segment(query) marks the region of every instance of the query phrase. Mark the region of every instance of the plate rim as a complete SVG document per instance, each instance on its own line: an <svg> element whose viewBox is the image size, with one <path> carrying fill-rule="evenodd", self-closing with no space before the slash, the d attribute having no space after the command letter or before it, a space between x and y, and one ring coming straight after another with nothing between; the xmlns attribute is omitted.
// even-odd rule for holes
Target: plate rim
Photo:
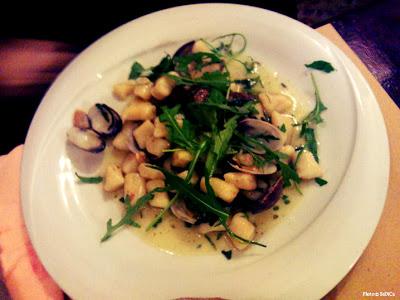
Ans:
<svg viewBox="0 0 400 300"><path fill-rule="evenodd" d="M116 31L125 26L140 19L146 18L172 10L177 9L185 9L200 6L212 6L220 8L228 6L245 7L269 13L275 14L301 25L308 32L312 35L316 35L325 40L334 51L339 55L341 60L346 60L352 70L360 78L357 78L358 84L363 85L374 101L374 103L370 103L378 115L377 118L383 127L385 134L382 136L386 151L383 158L386 162L385 167L382 173L386 172L386 182L384 192L385 199L387 194L389 170L389 161L390 155L389 151L387 133L383 119L382 113L378 105L375 97L365 78L361 74L359 70L354 64L335 44L319 33L299 22L286 16L274 12L259 8L246 5L230 4L221 4L216 3L212 4L200 4L186 5L170 8L152 13L126 23L106 34L86 48L82 53L86 53L88 49L92 47L111 35ZM29 208L28 194L25 189L29 186L28 174L33 171L29 169L28 159L34 157L34 147L35 143L34 138L35 124L38 123L39 116L45 105L45 99L49 98L48 95L52 90L53 84L44 97L33 119L29 129L25 144L21 168L21 184L20 189L24 218L28 232L35 250L37 249L36 241L32 240L33 233L33 229L31 225ZM347 270L340 279L344 277L359 258L371 239L382 213L385 200L383 200L379 212L375 218L368 239L364 241L364 244L352 263L347 268ZM326 288L322 288L311 295L317 295L322 296L326 294ZM44 260L38 253L44 266L46 267ZM73 63L66 67L69 68Z"/></svg>

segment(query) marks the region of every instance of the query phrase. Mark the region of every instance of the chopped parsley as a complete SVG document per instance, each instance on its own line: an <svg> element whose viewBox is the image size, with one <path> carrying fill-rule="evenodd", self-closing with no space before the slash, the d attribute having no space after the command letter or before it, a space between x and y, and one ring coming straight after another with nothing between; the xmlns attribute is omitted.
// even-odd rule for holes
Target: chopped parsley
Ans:
<svg viewBox="0 0 400 300"><path fill-rule="evenodd" d="M285 133L286 132L286 128L285 124L282 124L279 128L281 132Z"/></svg>
<svg viewBox="0 0 400 300"><path fill-rule="evenodd" d="M321 186L325 185L329 182L321 178L317 177L316 179L315 177L315 182L320 186Z"/></svg>
<svg viewBox="0 0 400 300"><path fill-rule="evenodd" d="M132 65L130 73L128 78L131 79L136 79L141 76L141 75L145 69L140 63L136 62L135 61L133 65Z"/></svg>
<svg viewBox="0 0 400 300"><path fill-rule="evenodd" d="M290 201L288 196L287 195L283 195L282 198L282 199L285 205L286 203L286 205L290 204Z"/></svg>
<svg viewBox="0 0 400 300"><path fill-rule="evenodd" d="M232 258L232 250L227 250L229 251L222 250L221 252L225 257L228 261L229 260Z"/></svg>

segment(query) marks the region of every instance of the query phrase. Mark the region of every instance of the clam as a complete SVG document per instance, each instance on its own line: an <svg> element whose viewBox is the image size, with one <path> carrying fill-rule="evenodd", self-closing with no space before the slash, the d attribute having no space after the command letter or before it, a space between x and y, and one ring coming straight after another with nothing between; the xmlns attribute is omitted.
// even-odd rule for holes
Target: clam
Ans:
<svg viewBox="0 0 400 300"><path fill-rule="evenodd" d="M192 54L192 49L195 42L196 41L191 41L189 42L184 44L177 50L173 56L174 58L177 57L184 56Z"/></svg>
<svg viewBox="0 0 400 300"><path fill-rule="evenodd" d="M230 163L229 161L229 163L233 168L242 172L257 175L267 175L275 173L277 171L277 167L273 164L267 163L263 166L262 167L252 166L247 166L236 164Z"/></svg>
<svg viewBox="0 0 400 300"><path fill-rule="evenodd" d="M127 137L127 146L129 150L133 153L139 153L141 152L136 143L133 137L133 132L138 126L137 122L136 124L135 122L130 131L128 132Z"/></svg>
<svg viewBox="0 0 400 300"><path fill-rule="evenodd" d="M91 152L96 153L103 151L105 147L105 141L98 136L95 132L89 129L82 129L75 127L73 127L68 130L67 135L68 141L70 142L79 148L83 150Z"/></svg>
<svg viewBox="0 0 400 300"><path fill-rule="evenodd" d="M105 104L97 103L89 109L88 114L90 121L92 130L96 132L100 137L105 138L114 137L122 128L122 122L120 117L118 113L114 110Z"/></svg>
<svg viewBox="0 0 400 300"><path fill-rule="evenodd" d="M195 224L197 220L193 212L190 211L186 206L185 202L181 200L179 201L178 201L171 206L171 210L174 215L179 219L183 221L191 224Z"/></svg>
<svg viewBox="0 0 400 300"><path fill-rule="evenodd" d="M268 184L265 182L260 180L257 185L257 189L253 191L243 191L242 193L246 198L245 205L251 212L256 213L261 211L266 210L274 206L279 199L282 193L283 189L283 178L280 176L274 181Z"/></svg>
<svg viewBox="0 0 400 300"><path fill-rule="evenodd" d="M255 101L256 99L256 97L250 93L240 92L230 92L229 95L228 102L230 105L241 106L249 102Z"/></svg>
<svg viewBox="0 0 400 300"><path fill-rule="evenodd" d="M283 137L282 133L280 129L268 122L257 119L250 118L246 118L239 123L239 129L247 135L257 139L258 142L263 144L273 151L280 149L283 145ZM254 153L261 154L265 154L265 150L263 147L255 145L253 150Z"/></svg>

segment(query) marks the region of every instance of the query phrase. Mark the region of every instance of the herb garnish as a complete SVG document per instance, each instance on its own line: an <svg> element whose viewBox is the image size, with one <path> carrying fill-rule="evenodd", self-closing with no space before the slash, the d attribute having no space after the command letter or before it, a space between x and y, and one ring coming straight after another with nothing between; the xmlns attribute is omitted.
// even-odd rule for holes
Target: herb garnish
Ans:
<svg viewBox="0 0 400 300"><path fill-rule="evenodd" d="M221 252L225 257L228 261L229 260L232 258L232 250L227 250L229 251L222 250Z"/></svg>
<svg viewBox="0 0 400 300"><path fill-rule="evenodd" d="M211 46L214 53L218 53L218 54L230 57L233 57L243 53L247 45L247 40L245 36L243 34L239 33L230 33L232 34L228 34L220 36L216 38L211 42L214 42L219 41L219 46L215 47ZM235 52L232 48L236 38L237 38L241 39L242 43L241 47L237 50Z"/></svg>
<svg viewBox="0 0 400 300"><path fill-rule="evenodd" d="M316 103L314 108L307 116L303 121L303 123L312 124L310 123L318 124L323 122L323 120L321 116L321 113L327 109L327 108L323 103L321 99L318 87L314 76L311 72L311 77L314 89L314 91Z"/></svg>
<svg viewBox="0 0 400 300"><path fill-rule="evenodd" d="M201 154L205 151L208 145L208 141L204 141L200 146L195 155L194 158L191 163L190 163L188 172L186 176L185 181L187 183L189 183L193 175L194 170L197 163L199 159ZM161 210L159 214L153 219L147 227L146 230L147 231L154 227L163 217L164 215L177 200L178 202L179 196L179 190L175 195L169 202L167 206Z"/></svg>
<svg viewBox="0 0 400 300"><path fill-rule="evenodd" d="M200 52L191 54L188 55L175 57L173 61L175 65L175 70L180 73L182 74L189 75L189 66L193 66L194 65L195 70L201 70L202 67L212 64L216 63L220 63L222 62L220 58L214 54L212 53L203 52Z"/></svg>
<svg viewBox="0 0 400 300"><path fill-rule="evenodd" d="M165 55L167 56L163 57L159 64L155 66L151 67L147 69L143 67L140 63L136 62L134 62L131 68L131 70L128 78L131 79L136 79L139 77L144 76L148 77L151 81L154 81L163 74L173 70L174 66L172 59L170 55Z"/></svg>
<svg viewBox="0 0 400 300"><path fill-rule="evenodd" d="M152 167L160 171L164 174L166 184L172 189L178 190L185 198L189 199L210 213L214 214L226 223L229 215L215 199L211 198L209 195L201 193L200 191L194 188L188 183L183 179L175 175L169 171L161 167L153 165Z"/></svg>
<svg viewBox="0 0 400 300"><path fill-rule="evenodd" d="M263 87L261 79L257 74L258 61L241 61L239 55L246 49L247 40L242 34L235 33L221 36L209 43L205 41L212 53L206 52L194 53L172 57L166 54L157 66L146 68L136 61L132 66L129 78L134 79L144 75L154 82L161 76L172 78L178 86L183 85L183 89L190 97L179 105L173 105L175 94L166 101L166 106L161 107L162 114L158 118L166 125L168 132L168 139L172 146L164 152L171 152L182 149L190 152L194 159L190 163L187 176L183 179L162 167L150 165L164 174L166 187L154 189L131 205L128 195L123 199L126 210L124 216L115 225L110 218L107 223L107 230L101 241L109 239L115 231L125 225L140 227L140 225L132 220L133 216L153 198L155 193L168 191L173 196L166 207L151 221L146 230L154 228L161 222L165 213L178 201L184 201L205 219L217 220L225 229L230 238L246 243L266 247L262 244L252 240L245 239L232 232L228 225L231 207L217 198L210 184L210 179L215 173L219 177L223 159L228 155L244 152L250 154L253 159L252 165L261 169L268 164L274 164L278 169L278 175L283 177L284 188L293 185L301 193L298 185L301 181L296 171L296 162L287 164L282 160L289 157L277 151L272 151L269 147L269 142L278 139L274 136L265 134L257 136L247 135L236 126L245 117L253 117L258 113L255 107L257 101L252 93L258 83ZM314 108L300 124L301 128L300 136L304 137L305 143L297 157L299 158L305 149L309 150L318 162L317 142L315 136L315 126L323 121L321 113L327 109L321 100L313 73L310 74L315 91L316 104ZM232 59L242 64L248 76L243 79L231 78L227 65ZM199 170L200 163L204 173L206 192L201 192L196 185L189 183L195 169ZM328 73L334 70L331 64L323 61L316 61L305 66ZM240 93L229 89L232 83L238 84L244 95L253 96L240 98ZM204 236L212 246L216 248L214 241L206 233ZM227 259L231 259L232 251L221 251ZM204 72L211 64L219 64L217 68L208 68L216 71ZM322 185L327 183L324 179L316 177L315 182ZM285 205L290 202L286 194L281 197ZM283 123L279 128L281 132L286 132L287 129ZM176 120L178 116L182 116L182 124ZM97 179L81 177L92 182ZM224 233L218 232L217 241ZM272 210L278 210L279 206L274 206ZM234 49L238 44L242 44L238 49ZM98 177L99 183L103 179ZM81 181L80 175L76 174Z"/></svg>
<svg viewBox="0 0 400 300"><path fill-rule="evenodd" d="M130 225L136 227L140 227L140 225L132 220L132 218L147 202L151 200L156 192L163 192L168 190L165 188L157 188L136 200L135 204L133 205L130 204L130 198L127 194L124 199L124 203L126 207L125 211L125 215L123 216L119 222L114 225L112 223L112 219L107 220L107 229L105 235L101 239L101 243L109 239L115 231L125 225Z"/></svg>
<svg viewBox="0 0 400 300"><path fill-rule="evenodd" d="M284 203L285 205L286 203L286 205L290 203L289 197L287 195L283 195L282 198L282 199Z"/></svg>
<svg viewBox="0 0 400 300"><path fill-rule="evenodd" d="M313 155L316 161L319 162L318 151L318 146L314 131L314 129L306 126L305 125L303 129L302 127L301 135L304 136L305 142L305 148L309 150Z"/></svg>
<svg viewBox="0 0 400 300"><path fill-rule="evenodd" d="M305 64L306 67L309 68L321 71L327 73L329 73L335 70L332 65L328 62L321 60L317 60L319 61L315 61L309 64Z"/></svg>
<svg viewBox="0 0 400 300"><path fill-rule="evenodd" d="M166 73L173 70L174 69L174 65L172 59L173 58L169 55L167 55L163 58L162 58L159 64L151 68L151 74L147 76L151 81L155 81L157 78Z"/></svg>
<svg viewBox="0 0 400 300"><path fill-rule="evenodd" d="M179 77L174 75L168 74L166 75L171 78L175 81L177 85L195 85L205 87L210 87L215 88L225 93L226 93L230 83L229 77L229 73L219 71L215 71L210 73L208 72L204 73L200 78L193 79L189 77Z"/></svg>
<svg viewBox="0 0 400 300"><path fill-rule="evenodd" d="M325 185L329 182L321 178L317 177L316 179L315 177L315 182L320 186L321 186Z"/></svg>
<svg viewBox="0 0 400 300"><path fill-rule="evenodd" d="M313 155L316 161L319 162L317 147L317 141L315 136L314 129L309 126L317 125L323 122L321 115L321 113L327 109L327 108L323 103L321 99L318 87L314 76L311 72L311 77L314 89L316 103L314 108L306 117L301 124L301 129L300 136L304 136L305 140L305 148L309 150Z"/></svg>
<svg viewBox="0 0 400 300"><path fill-rule="evenodd" d="M216 250L216 246L214 242L212 240L210 236L206 234L204 234L204 236L213 248Z"/></svg>
<svg viewBox="0 0 400 300"><path fill-rule="evenodd" d="M241 133L235 132L235 134L239 139L243 141L242 147L250 152L250 154L253 153L252 157L256 158L255 163L260 167L268 163L274 162L280 167L284 183L284 187L289 187L292 183L300 183L301 180L298 175L295 169L291 166L281 161L280 158L288 158L285 154L277 152L270 150L267 146L256 139L255 138L243 135ZM254 151L258 151L261 147L265 152L262 156L254 155Z"/></svg>
<svg viewBox="0 0 400 300"><path fill-rule="evenodd" d="M88 177L80 176L76 171L75 174L80 181L81 183L96 184L101 183L103 181L103 177L99 176L93 177Z"/></svg>
<svg viewBox="0 0 400 300"><path fill-rule="evenodd" d="M131 79L136 79L141 76L141 75L145 69L140 63L136 62L135 61L133 65L132 65L130 73L128 78Z"/></svg>
<svg viewBox="0 0 400 300"><path fill-rule="evenodd" d="M159 116L160 121L165 122L168 129L169 139L179 146L192 152L193 150L197 149L197 144L195 141L195 134L194 127L188 120L184 119L182 129L179 125L175 117L180 111L181 105L177 105L171 109L165 106L161 108L163 113Z"/></svg>
<svg viewBox="0 0 400 300"><path fill-rule="evenodd" d="M236 129L238 116L234 116L226 122L222 131L213 133L213 141L209 152L207 156L205 169L207 176L211 177L213 174L218 163L222 158L225 154L234 131Z"/></svg>

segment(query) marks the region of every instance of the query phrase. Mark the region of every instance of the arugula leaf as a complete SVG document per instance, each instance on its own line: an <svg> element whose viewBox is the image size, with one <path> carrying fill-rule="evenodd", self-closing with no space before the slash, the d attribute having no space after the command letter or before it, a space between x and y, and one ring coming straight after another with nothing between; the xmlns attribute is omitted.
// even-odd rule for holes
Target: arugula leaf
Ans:
<svg viewBox="0 0 400 300"><path fill-rule="evenodd" d="M315 133L313 128L307 127L303 130L302 135L304 136L305 140L305 146L313 155L317 163L318 161L319 163L318 150L318 145L315 137Z"/></svg>
<svg viewBox="0 0 400 300"><path fill-rule="evenodd" d="M102 182L103 181L103 177L99 176L95 177L88 177L80 176L76 171L75 174L80 181L82 183L97 184Z"/></svg>
<svg viewBox="0 0 400 300"><path fill-rule="evenodd" d="M222 224L226 230L226 231L230 237L234 238L241 241L245 243L251 244L263 247L265 248L267 246L263 244L255 241L253 240L248 240L241 237L237 235L233 232L231 230L227 225L226 222L222 223Z"/></svg>
<svg viewBox="0 0 400 300"><path fill-rule="evenodd" d="M254 109L254 103L250 102L249 102L244 105L240 107L236 106L232 106L225 104L213 103L207 102L203 102L205 103L200 103L195 105L202 106L216 108L220 109L221 110L233 113L239 115L246 115L253 114L255 113Z"/></svg>
<svg viewBox="0 0 400 300"><path fill-rule="evenodd" d="M224 95L220 90L216 89L211 89L208 97L207 102L215 104L226 104L227 102L227 101Z"/></svg>
<svg viewBox="0 0 400 300"><path fill-rule="evenodd" d="M188 115L196 120L199 127L202 126L209 129L214 130L216 125L218 124L218 118L217 114L216 109L211 108L207 105L203 105L203 103L191 103L187 106L188 110Z"/></svg>
<svg viewBox="0 0 400 300"><path fill-rule="evenodd" d="M213 133L212 142L211 148L207 156L205 169L207 171L205 172L208 177L212 176L219 161L225 154L228 148L229 143L236 128L238 116L234 116L228 120L224 125L225 129L217 133Z"/></svg>
<svg viewBox="0 0 400 300"><path fill-rule="evenodd" d="M271 150L264 144L260 142L256 139L248 136L244 136L239 133L234 134L239 137L245 144L241 146L252 154L253 149L254 145L259 147L265 151L262 158L258 155L252 155L253 159L256 158L254 161L260 167L264 165L273 161L279 166L281 170L281 174L283 178L285 187L290 186L292 182L296 183L300 183L301 180L298 175L296 171L289 165L281 161L280 162L280 158L288 158L285 154L279 152L275 152ZM250 146L251 147L246 147L246 144Z"/></svg>
<svg viewBox="0 0 400 300"><path fill-rule="evenodd" d="M300 183L302 181L301 180L296 171L289 165L283 162L279 161L277 163L281 170L282 175L284 183L284 187L286 187L291 186L292 182L296 183Z"/></svg>
<svg viewBox="0 0 400 300"><path fill-rule="evenodd" d="M151 73L148 77L151 81L155 81L157 78L166 73L173 70L174 68L174 64L171 56L170 55L166 55L166 56L162 58L159 64L151 68Z"/></svg>
<svg viewBox="0 0 400 300"><path fill-rule="evenodd" d="M329 73L335 70L331 64L331 63L321 60L317 60L319 61L315 61L309 64L305 64L306 67L309 68L322 71L322 72Z"/></svg>
<svg viewBox="0 0 400 300"><path fill-rule="evenodd" d="M142 73L145 69L140 63L136 62L132 65L130 73L128 78L131 79L137 79Z"/></svg>
<svg viewBox="0 0 400 300"><path fill-rule="evenodd" d="M209 94L206 100L206 102L198 103L195 102L191 103L187 106L189 110L191 116L195 118L200 126L204 127L209 128L213 131L215 130L218 123L218 115L217 110L219 105L226 106L227 101L223 94L218 90L213 88L209 90Z"/></svg>
<svg viewBox="0 0 400 300"><path fill-rule="evenodd" d="M327 108L323 103L320 96L319 90L316 83L313 73L311 73L311 77L315 92L315 95L316 103L314 108L307 116L303 121L303 123L313 123L318 124L323 122L323 120L321 116L321 113L326 110L327 110Z"/></svg>
<svg viewBox="0 0 400 300"><path fill-rule="evenodd" d="M218 53L221 55L225 55L229 57L231 57L236 56L240 54L246 49L247 45L247 40L245 36L243 34L239 33L232 33L228 34L222 35L212 40L212 42L219 41L221 42L217 48L212 47L213 51ZM237 37L239 37L242 41L241 46L238 50L234 51L232 48L234 42ZM231 39L227 41L226 41L229 37Z"/></svg>
<svg viewBox="0 0 400 300"><path fill-rule="evenodd" d="M158 166L154 165L151 167L160 171L164 174L166 184L172 189L176 190L180 193L185 197L201 207L205 210L219 217L225 224L229 216L229 215L215 199L211 198L207 195L202 193L196 189L191 185L181 178L173 174L167 170Z"/></svg>
<svg viewBox="0 0 400 300"><path fill-rule="evenodd" d="M180 77L170 74L165 74L171 78L175 81L177 85L196 85L204 87L208 87L215 88L219 90L224 93L226 93L230 83L229 77L229 73L225 72L216 71L209 73L204 73L202 77L194 79L187 77Z"/></svg>
<svg viewBox="0 0 400 300"><path fill-rule="evenodd" d="M157 188L136 200L135 204L133 206L130 204L130 200L129 195L125 195L124 201L126 208L125 214L118 223L112 226L112 219L107 220L107 228L106 232L101 239L101 243L109 239L115 231L125 225L130 225L136 227L140 227L140 225L134 222L132 218L145 204L153 198L156 192L162 192L167 191L167 188Z"/></svg>
<svg viewBox="0 0 400 300"><path fill-rule="evenodd" d="M195 133L193 125L189 121L185 119L183 121L183 125L181 129L175 118L179 111L181 107L180 105L177 105L171 109L165 106L160 108L163 113L159 116L160 122L165 122L168 130L169 136L169 140L178 145L192 152L196 150L198 145L195 141Z"/></svg>
<svg viewBox="0 0 400 300"><path fill-rule="evenodd" d="M166 55L166 56L162 58L158 65L151 67L147 69L143 67L140 63L136 62L132 65L130 73L128 78L131 79L136 79L141 76L146 76L152 81L154 81L163 74L173 70L174 66L173 61L170 55Z"/></svg>
<svg viewBox="0 0 400 300"><path fill-rule="evenodd" d="M315 177L315 182L320 186L321 186L325 185L329 182L319 177L317 177L316 179Z"/></svg>
<svg viewBox="0 0 400 300"><path fill-rule="evenodd" d="M208 141L203 141L203 143L201 144L189 166L188 172L186 176L185 181L187 183L189 183L191 179L196 165L199 159L201 154L205 151L208 145ZM167 206L163 209L160 212L150 223L147 227L146 230L147 231L154 227L163 217L164 215L177 200L178 202L179 194L180 196L179 190L175 195L169 202Z"/></svg>
<svg viewBox="0 0 400 300"><path fill-rule="evenodd" d="M266 152L262 155L264 159L269 162L274 160L278 162L280 158L285 158L288 156L284 155L282 157L282 153L272 151L272 150L268 148L265 144L253 137L247 136L249 135L244 135L236 131L235 134L239 139L243 142L242 147L248 151L256 154L255 150L263 150Z"/></svg>
<svg viewBox="0 0 400 300"><path fill-rule="evenodd" d="M198 70L200 70L205 66L215 63L220 63L222 62L220 58L214 54L213 53L203 52L197 52L199 53L195 53L187 55L182 56L178 56L173 59L173 61L175 65L175 71L186 74L187 75L189 71L188 69L190 64L194 63L194 67Z"/></svg>

